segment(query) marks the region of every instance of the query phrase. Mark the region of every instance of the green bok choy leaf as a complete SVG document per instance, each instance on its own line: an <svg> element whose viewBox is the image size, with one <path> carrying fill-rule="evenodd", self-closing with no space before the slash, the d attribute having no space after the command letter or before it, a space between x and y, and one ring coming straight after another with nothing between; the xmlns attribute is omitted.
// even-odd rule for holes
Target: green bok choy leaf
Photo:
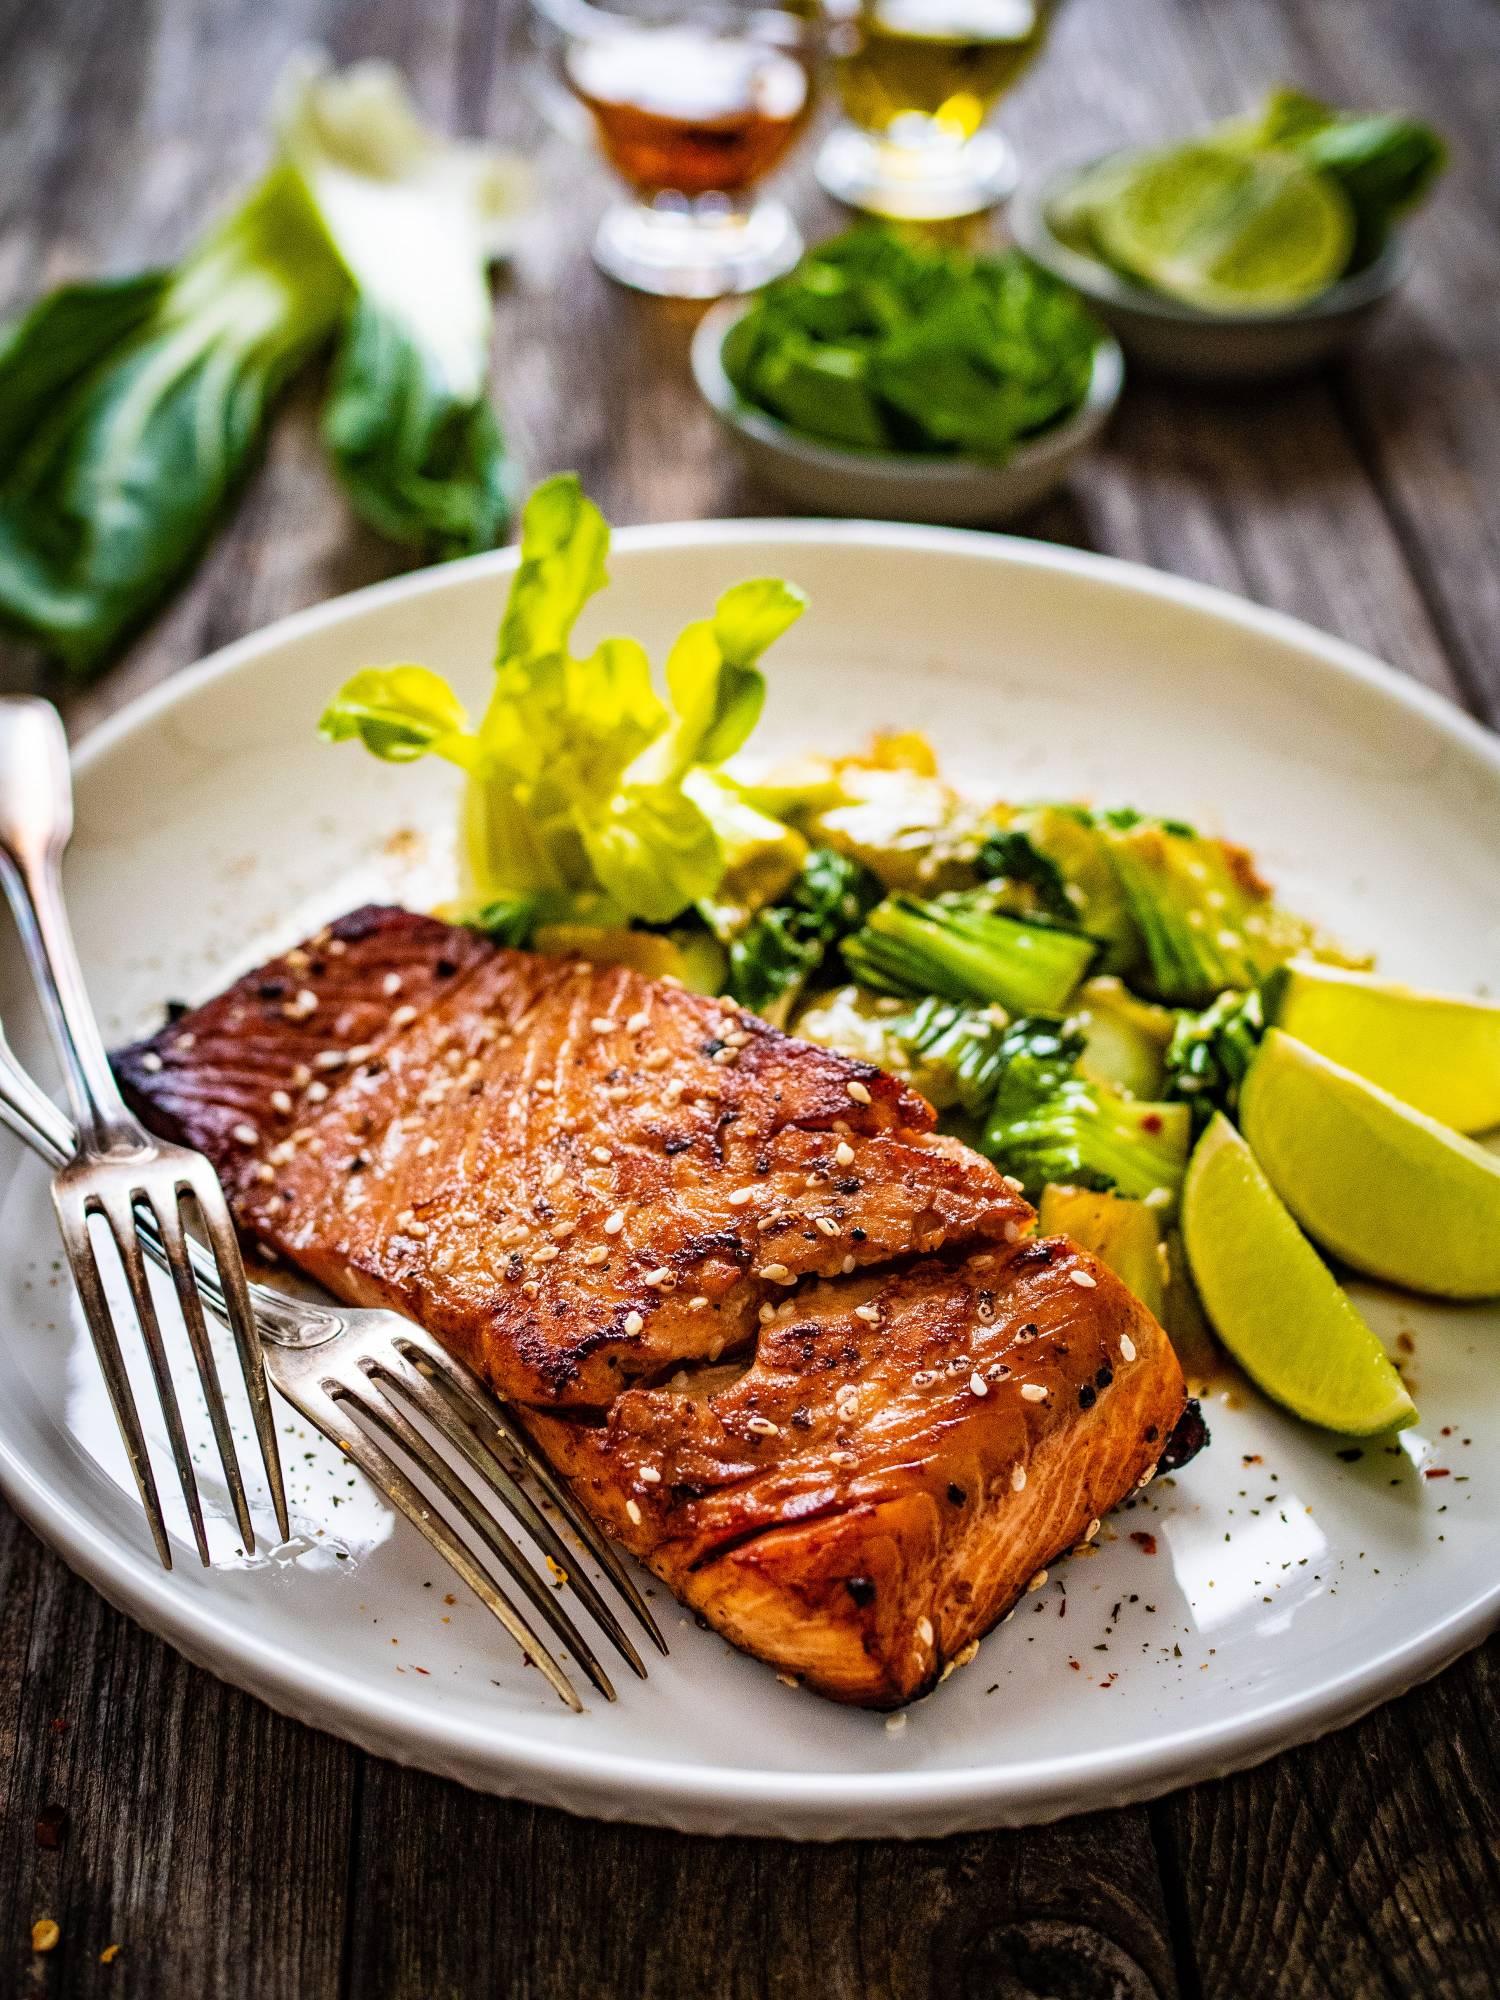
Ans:
<svg viewBox="0 0 1500 2000"><path fill-rule="evenodd" d="M197 554L216 517L255 454L274 395L292 371L333 333L345 305L348 286L292 173L277 166L237 211L212 230L176 268L122 280L68 286L44 299L0 337L0 619L43 643L76 671L97 667L146 615Z"/></svg>

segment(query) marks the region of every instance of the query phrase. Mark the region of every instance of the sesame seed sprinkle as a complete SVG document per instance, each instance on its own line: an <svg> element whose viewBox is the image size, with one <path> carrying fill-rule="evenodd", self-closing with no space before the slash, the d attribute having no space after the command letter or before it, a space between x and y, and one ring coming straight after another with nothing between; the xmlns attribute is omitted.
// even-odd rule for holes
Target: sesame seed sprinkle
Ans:
<svg viewBox="0 0 1500 2000"><path fill-rule="evenodd" d="M1027 1590L1032 1593L1042 1588L1048 1581L1048 1569L1042 1568L1028 1581Z"/></svg>
<svg viewBox="0 0 1500 2000"><path fill-rule="evenodd" d="M607 1260L609 1253L607 1247L595 1245L584 1251L582 1262L588 1266L597 1266L602 1264Z"/></svg>
<svg viewBox="0 0 1500 2000"><path fill-rule="evenodd" d="M1011 1486L1013 1491L1018 1493L1025 1488L1027 1481L1027 1474L1024 1467L1018 1464L1011 1471Z"/></svg>
<svg viewBox="0 0 1500 2000"><path fill-rule="evenodd" d="M815 1227L826 1237L836 1237L839 1233L839 1227L836 1221L829 1217L821 1216L815 1218Z"/></svg>
<svg viewBox="0 0 1500 2000"><path fill-rule="evenodd" d="M1024 1183L1018 1178L1012 1175L1004 1175L1002 1179L1003 1185L1013 1193L1019 1194L1024 1191Z"/></svg>
<svg viewBox="0 0 1500 2000"><path fill-rule="evenodd" d="M885 1718L884 1726L887 1733L898 1734L906 1728L908 1718L904 1711L890 1715Z"/></svg>
<svg viewBox="0 0 1500 2000"><path fill-rule="evenodd" d="M285 1090L277 1089L272 1092L269 1100L273 1109L283 1115L289 1114L293 1107L292 1099Z"/></svg>
<svg viewBox="0 0 1500 2000"><path fill-rule="evenodd" d="M846 1085L847 1094L852 1101L859 1104L869 1106L872 1102L871 1094L868 1089L862 1082L851 1080Z"/></svg>
<svg viewBox="0 0 1500 2000"><path fill-rule="evenodd" d="M1020 1393L1023 1399L1032 1402L1041 1402L1046 1399L1047 1391L1043 1385L1032 1383L1022 1384Z"/></svg>
<svg viewBox="0 0 1500 2000"><path fill-rule="evenodd" d="M624 1229L626 1218L626 1212L622 1209L617 1209L607 1216L603 1224L604 1233L611 1236L617 1235Z"/></svg>
<svg viewBox="0 0 1500 2000"><path fill-rule="evenodd" d="M601 1145L591 1148L590 1157L594 1162L603 1165L611 1164L614 1155L609 1148Z"/></svg>
<svg viewBox="0 0 1500 2000"><path fill-rule="evenodd" d="M1137 1352L1134 1342L1129 1335L1122 1335L1120 1342L1120 1359L1127 1363L1135 1360Z"/></svg>
<svg viewBox="0 0 1500 2000"><path fill-rule="evenodd" d="M163 1068L162 1057L154 1051L148 1051L141 1057L141 1065L149 1074L158 1072Z"/></svg>
<svg viewBox="0 0 1500 2000"><path fill-rule="evenodd" d="M730 1206L738 1207L747 1205L756 1198L756 1189L747 1186L732 1191L727 1198Z"/></svg>
<svg viewBox="0 0 1500 2000"><path fill-rule="evenodd" d="M1068 1274L1070 1282L1083 1289L1096 1289L1097 1281L1093 1275L1085 1271L1075 1269Z"/></svg>
<svg viewBox="0 0 1500 2000"><path fill-rule="evenodd" d="M771 1420L759 1415L751 1415L747 1421L747 1428L757 1435L770 1436L777 1436L781 1434L780 1426Z"/></svg>
<svg viewBox="0 0 1500 2000"><path fill-rule="evenodd" d="M643 1009L634 1013L627 1019L625 1026L628 1033L634 1034L644 1031L649 1025L649 1012Z"/></svg>
<svg viewBox="0 0 1500 2000"><path fill-rule="evenodd" d="M835 1163L841 1166L847 1166L853 1164L855 1157L854 1149L849 1145L847 1141L841 1140L835 1151Z"/></svg>
<svg viewBox="0 0 1500 2000"><path fill-rule="evenodd" d="M626 1502L626 1514L633 1524L640 1525L643 1519L642 1510L637 1502L632 1498Z"/></svg>
<svg viewBox="0 0 1500 2000"><path fill-rule="evenodd" d="M238 1122L232 1129L231 1136L239 1143L246 1146L253 1146L258 1143L259 1135L255 1126L246 1122Z"/></svg>
<svg viewBox="0 0 1500 2000"><path fill-rule="evenodd" d="M791 1285L796 1282L792 1272L784 1263L774 1262L762 1267L758 1275L767 1280L782 1285Z"/></svg>
<svg viewBox="0 0 1500 2000"><path fill-rule="evenodd" d="M639 1311L632 1310L624 1317L623 1328L626 1334L630 1336L638 1335L643 1329L644 1325L643 1317Z"/></svg>
<svg viewBox="0 0 1500 2000"><path fill-rule="evenodd" d="M600 1035L607 1034L613 1031L614 1021L609 1017L597 1016L592 1018L590 1025L594 1033Z"/></svg>
<svg viewBox="0 0 1500 2000"><path fill-rule="evenodd" d="M931 1648L934 1642L934 1629L929 1618L924 1615L917 1620L916 1633L919 1640L924 1647Z"/></svg>
<svg viewBox="0 0 1500 2000"><path fill-rule="evenodd" d="M417 1017L417 1009L409 1003L405 1003L394 1010L390 1018L391 1026L398 1029L410 1024Z"/></svg>
<svg viewBox="0 0 1500 2000"><path fill-rule="evenodd" d="M393 997L402 990L402 975L398 972L392 971L386 975L382 982L382 992L387 997Z"/></svg>
<svg viewBox="0 0 1500 2000"><path fill-rule="evenodd" d="M880 1315L880 1308L871 1302L854 1307L854 1315L871 1324L879 1323Z"/></svg>
<svg viewBox="0 0 1500 2000"><path fill-rule="evenodd" d="M989 1385L982 1373L976 1369L971 1374L969 1380L969 1387L972 1394L977 1398L982 1398L988 1395Z"/></svg>
<svg viewBox="0 0 1500 2000"><path fill-rule="evenodd" d="M329 1090L326 1083L319 1081L314 1081L307 1087L307 1096L310 1102L320 1103L326 1100L329 1094Z"/></svg>
<svg viewBox="0 0 1500 2000"><path fill-rule="evenodd" d="M661 1479L661 1474L659 1469L653 1466L645 1466L640 1469L638 1476L642 1483L650 1485L659 1484Z"/></svg>

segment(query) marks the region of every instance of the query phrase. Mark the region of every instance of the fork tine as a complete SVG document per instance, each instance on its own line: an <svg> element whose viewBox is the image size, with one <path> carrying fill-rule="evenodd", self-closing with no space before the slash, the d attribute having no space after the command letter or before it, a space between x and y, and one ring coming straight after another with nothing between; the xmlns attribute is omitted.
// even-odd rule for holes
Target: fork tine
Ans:
<svg viewBox="0 0 1500 2000"><path fill-rule="evenodd" d="M608 1701L616 1700L615 1691L599 1659L558 1599L557 1593L543 1584L532 1565L489 1514L477 1507L470 1492L395 1404L388 1388L402 1386L382 1361L371 1358L359 1361L361 1370L384 1400L383 1405L356 1406L394 1442L399 1444L450 1503L519 1587L564 1646L572 1651L588 1678Z"/></svg>
<svg viewBox="0 0 1500 2000"><path fill-rule="evenodd" d="M192 1272L177 1201L157 1203L147 1189L137 1190L135 1203L138 1216L143 1209L155 1224L157 1238L165 1253L169 1271L196 1362L215 1439L245 1552L254 1553L255 1533L212 1348L207 1331L200 1294Z"/></svg>
<svg viewBox="0 0 1500 2000"><path fill-rule="evenodd" d="M275 1435L275 1421L267 1386L264 1353L235 1232L220 1183L206 1159L190 1161L193 1172L178 1179L177 1196L190 1193L214 1256L223 1299L236 1347L280 1537L286 1542L291 1532L282 1465Z"/></svg>
<svg viewBox="0 0 1500 2000"><path fill-rule="evenodd" d="M390 1456L356 1423L344 1421L341 1405L349 1403L372 1420L378 1415L364 1399L335 1380L323 1380L314 1394L312 1382L278 1376L278 1386L303 1416L345 1453L475 1593L564 1702L575 1712L582 1712L582 1702L553 1656L485 1567Z"/></svg>
<svg viewBox="0 0 1500 2000"><path fill-rule="evenodd" d="M400 1375L391 1374L391 1380L462 1455L479 1478L492 1488L557 1568L639 1678L646 1678L645 1664L616 1615L529 1494L497 1456L479 1439L467 1414L462 1414L426 1379L404 1353L400 1354ZM398 1337L394 1343L399 1353L403 1344Z"/></svg>
<svg viewBox="0 0 1500 2000"><path fill-rule="evenodd" d="M498 1433L558 1510L564 1521L612 1581L657 1649L666 1657L669 1648L638 1587L611 1544L508 1411L470 1369L443 1350L418 1327L403 1328L402 1338L417 1352L439 1386L457 1402L492 1453L496 1452L490 1438Z"/></svg>
<svg viewBox="0 0 1500 2000"><path fill-rule="evenodd" d="M83 1213L62 1190L54 1186L53 1199L62 1240L131 1467L159 1557L165 1569L172 1570L173 1560L149 1455L134 1398Z"/></svg>
<svg viewBox="0 0 1500 2000"><path fill-rule="evenodd" d="M124 1270L162 1408L168 1439L201 1561L206 1568L211 1562L201 1503L177 1395L135 1225L134 1206L127 1196L122 1209L105 1190L93 1190L85 1197L85 1213L98 1213L106 1221Z"/></svg>

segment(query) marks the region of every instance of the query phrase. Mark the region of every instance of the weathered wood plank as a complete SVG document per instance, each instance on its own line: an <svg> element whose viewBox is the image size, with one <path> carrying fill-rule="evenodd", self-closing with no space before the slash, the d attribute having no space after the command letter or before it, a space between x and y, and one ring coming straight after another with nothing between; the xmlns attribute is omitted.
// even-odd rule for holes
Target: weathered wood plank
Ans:
<svg viewBox="0 0 1500 2000"><path fill-rule="evenodd" d="M831 1848L736 1840L709 1842L638 1829L579 1824L552 1812L475 1798L429 1777L382 1765L368 1770L361 1819L349 1992L389 2000L502 1993L514 2000L919 2000L919 1996L1066 1994L1076 2000L1165 2000L1179 1993L1144 1812L1099 1815L1023 1835L983 1835L909 1845L860 1841Z"/></svg>
<svg viewBox="0 0 1500 2000"><path fill-rule="evenodd" d="M205 2000L332 2000L339 1992L347 1853L356 1752L287 1720L200 1671L116 1613L0 1509L0 1993L162 2000L163 1994ZM43 1958L30 1951L31 1925L45 1916L59 1924L61 1942Z"/></svg>
<svg viewBox="0 0 1500 2000"><path fill-rule="evenodd" d="M1194 1970L1205 2000L1388 2000L1473 2000L1493 1993L1500 1952L1500 1784L1494 1724L1500 1644L1493 1641L1467 1662L1348 1730L1255 1772L1180 1794L1152 1809L1164 1855L1183 1883Z"/></svg>

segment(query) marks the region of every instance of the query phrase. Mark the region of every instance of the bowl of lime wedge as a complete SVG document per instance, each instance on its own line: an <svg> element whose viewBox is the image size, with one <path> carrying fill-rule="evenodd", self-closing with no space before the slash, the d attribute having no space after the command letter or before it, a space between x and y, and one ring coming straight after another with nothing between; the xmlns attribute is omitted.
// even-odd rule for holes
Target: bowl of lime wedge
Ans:
<svg viewBox="0 0 1500 2000"><path fill-rule="evenodd" d="M1430 127L1398 113L1341 112L1294 90L1273 91L1258 111L1171 146L1116 151L1054 174L1018 195L1011 219L1017 242L1035 262L1079 290L1120 341L1129 359L1147 369L1202 380L1266 380L1308 370L1345 348L1362 334L1399 286L1409 262L1396 224L1420 202L1445 163L1443 143Z"/></svg>

